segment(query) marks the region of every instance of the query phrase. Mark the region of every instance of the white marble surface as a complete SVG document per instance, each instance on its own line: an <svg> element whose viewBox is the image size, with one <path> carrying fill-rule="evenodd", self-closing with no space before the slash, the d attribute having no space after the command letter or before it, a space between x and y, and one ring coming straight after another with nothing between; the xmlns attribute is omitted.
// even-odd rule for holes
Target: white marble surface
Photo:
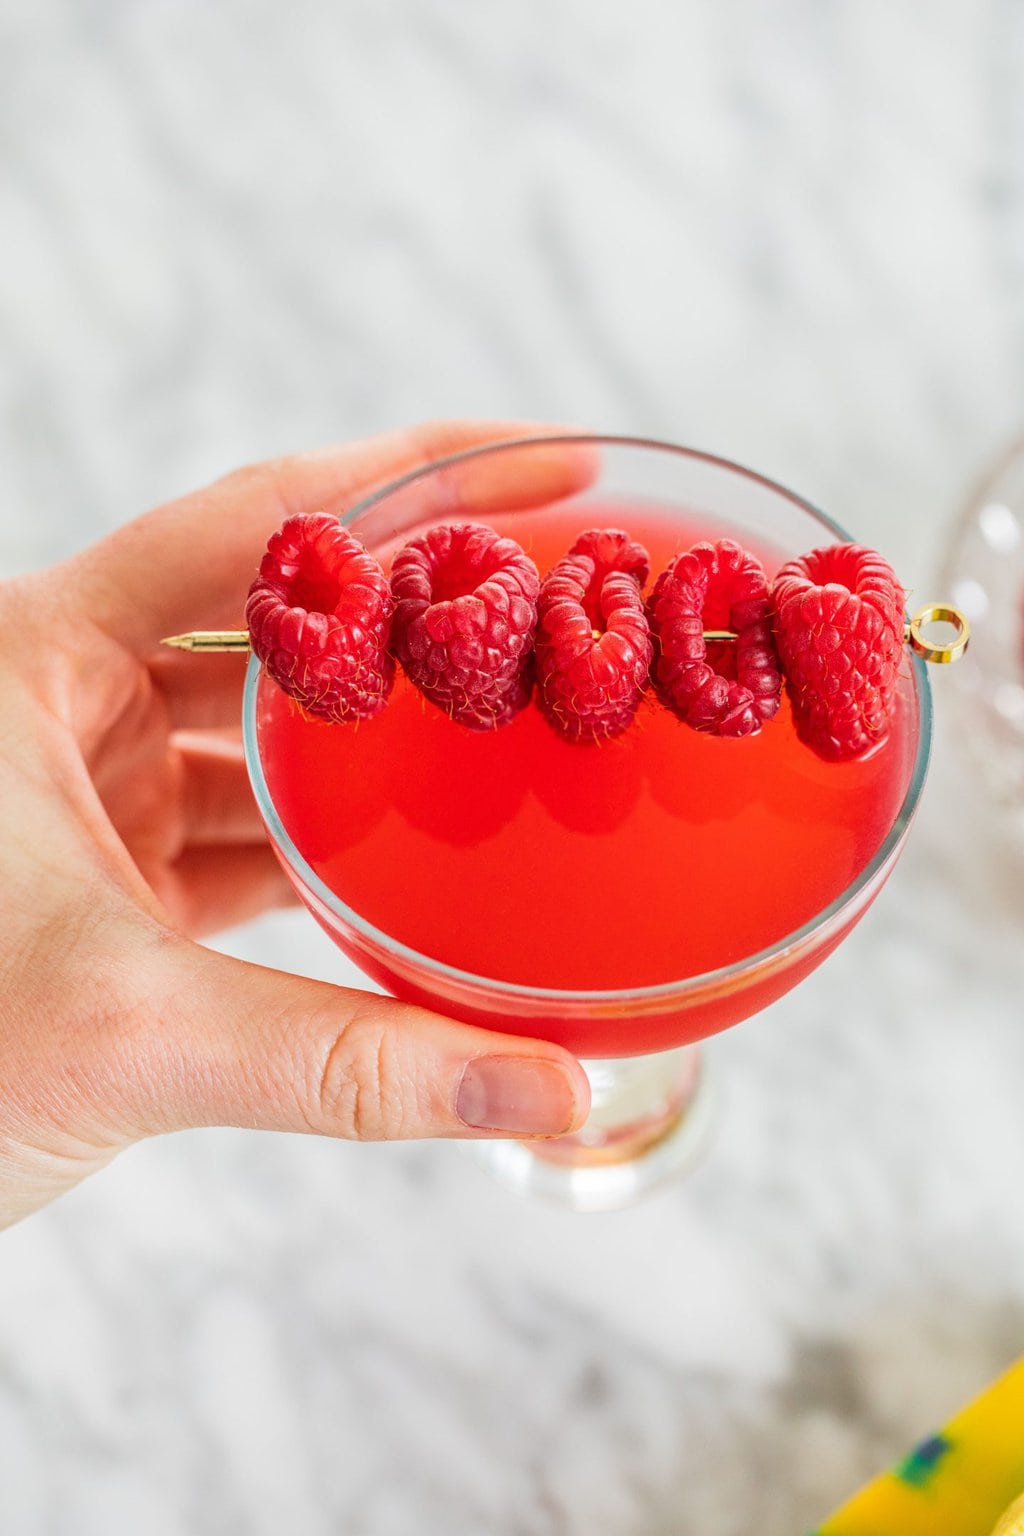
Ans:
<svg viewBox="0 0 1024 1536"><path fill-rule="evenodd" d="M597 4L592 0L301 0L289 6L219 0L6 0L0 21L0 569L9 574L54 559L152 503L246 459L444 413L523 414L676 438L726 453L791 483L890 554L914 587L926 587L967 484L1024 419L1024 10L1009 0L802 0ZM940 696L936 769L910 846L884 897L840 953L797 994L714 1045L726 1106L714 1151L692 1180L619 1217L570 1218L498 1193L452 1146L361 1147L221 1131L172 1138L131 1151L105 1175L0 1239L0 1527L7 1536L279 1536L478 1536L796 1536L1024 1348L1023 870L958 762ZM343 975L340 958L298 913L229 936L231 949L318 975Z"/></svg>

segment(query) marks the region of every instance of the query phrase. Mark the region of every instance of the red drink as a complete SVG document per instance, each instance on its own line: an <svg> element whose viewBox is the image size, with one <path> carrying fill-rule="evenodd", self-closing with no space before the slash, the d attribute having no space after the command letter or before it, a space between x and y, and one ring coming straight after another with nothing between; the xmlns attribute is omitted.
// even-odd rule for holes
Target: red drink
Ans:
<svg viewBox="0 0 1024 1536"><path fill-rule="evenodd" d="M735 741L696 734L648 695L631 729L600 747L561 741L533 705L496 733L478 733L452 723L400 676L383 715L354 727L312 722L266 677L260 681L257 711L259 752L271 801L296 851L332 894L388 940L376 941L314 899L316 916L367 971L396 993L479 1023L558 1039L582 1055L632 1055L695 1040L758 1010L793 985L839 941L877 890L889 864L836 916L780 953L779 942L810 924L858 881L891 832L912 780L917 744L918 708L909 664L888 742L864 760L825 764L797 740L786 704L759 736ZM581 503L568 509L486 516L486 522L518 539L545 573L586 526L621 526L650 550L653 578L680 548L731 532L711 519L683 521L648 504ZM635 1004L502 1006L502 985L566 993L652 990ZM438 984L438 972L416 955L493 983ZM770 574L795 551L761 549ZM707 627L725 627L725 616L710 613Z"/></svg>

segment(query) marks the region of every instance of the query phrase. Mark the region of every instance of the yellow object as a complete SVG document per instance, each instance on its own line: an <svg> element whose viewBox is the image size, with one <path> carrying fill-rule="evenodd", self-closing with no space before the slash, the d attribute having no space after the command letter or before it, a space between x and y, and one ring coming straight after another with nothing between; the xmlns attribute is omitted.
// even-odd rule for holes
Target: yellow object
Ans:
<svg viewBox="0 0 1024 1536"><path fill-rule="evenodd" d="M1022 1497L1003 1515L992 1536L1024 1536L1024 1497Z"/></svg>
<svg viewBox="0 0 1024 1536"><path fill-rule="evenodd" d="M191 652L212 652L229 651L248 652L250 645L248 631L196 631L163 638L161 644L174 648Z"/></svg>
<svg viewBox="0 0 1024 1536"><path fill-rule="evenodd" d="M922 1442L899 1465L866 1486L819 1528L813 1536L1024 1536L1024 1358L943 1428Z"/></svg>
<svg viewBox="0 0 1024 1536"><path fill-rule="evenodd" d="M948 664L960 659L968 647L970 636L970 625L965 613L951 605L932 604L916 613L905 628L905 639L914 651L927 661L938 664ZM925 633L926 627L934 623L944 623L952 626L954 633L952 640L945 644L929 640Z"/></svg>
<svg viewBox="0 0 1024 1536"><path fill-rule="evenodd" d="M904 641L923 659L932 663L947 664L958 660L966 650L970 640L970 624L965 614L955 606L934 604L921 609L904 627ZM248 632L244 630L228 631L194 631L163 638L160 644L189 652L216 652L229 651L246 652L251 648ZM939 622L953 626L954 637L946 643L929 640L925 632L927 626ZM702 635L705 641L732 641L738 637L732 630L705 630ZM594 630L594 637L599 638L599 631Z"/></svg>

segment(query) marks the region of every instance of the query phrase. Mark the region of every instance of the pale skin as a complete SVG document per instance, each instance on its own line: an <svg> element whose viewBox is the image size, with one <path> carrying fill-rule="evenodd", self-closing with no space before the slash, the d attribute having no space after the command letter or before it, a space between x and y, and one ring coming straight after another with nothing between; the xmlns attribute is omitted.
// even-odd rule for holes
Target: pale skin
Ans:
<svg viewBox="0 0 1024 1536"><path fill-rule="evenodd" d="M578 1062L555 1045L473 1028L389 999L299 978L222 956L195 941L294 898L266 841L246 778L238 735L243 664L237 656L191 656L159 650L160 637L184 630L238 625L248 584L269 533L290 513L351 507L373 486L466 446L522 434L515 424L445 423L250 467L145 515L61 565L0 586L0 836L4 895L0 942L0 1227L11 1224L94 1172L132 1142L163 1132L214 1124L362 1139L558 1134L578 1128L589 1106L588 1082Z"/></svg>

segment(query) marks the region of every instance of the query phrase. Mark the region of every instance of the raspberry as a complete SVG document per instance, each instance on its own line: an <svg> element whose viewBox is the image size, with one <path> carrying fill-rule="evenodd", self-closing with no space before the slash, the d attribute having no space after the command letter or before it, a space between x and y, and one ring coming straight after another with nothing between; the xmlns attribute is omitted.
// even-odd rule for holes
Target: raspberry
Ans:
<svg viewBox="0 0 1024 1536"><path fill-rule="evenodd" d="M759 561L733 541L725 539L712 543L700 543L675 558L657 580L648 607L656 653L653 676L658 695L682 720L696 729L730 738L756 733L778 710L782 681L771 626L768 578ZM713 666L703 634L704 628L728 628L736 632L736 642L715 647Z"/></svg>
<svg viewBox="0 0 1024 1536"><path fill-rule="evenodd" d="M392 565L391 585L396 604L392 628L393 650L412 682L455 721L484 731L505 724L529 701L532 683L530 668L540 579L535 565L516 542L481 524L457 524L432 528L399 551Z"/></svg>
<svg viewBox="0 0 1024 1536"><path fill-rule="evenodd" d="M589 529L580 534L569 551L569 556L588 555L603 572L620 571L634 576L641 587L646 584L649 573L649 554L643 545L630 539L623 531L615 529Z"/></svg>
<svg viewBox="0 0 1024 1536"><path fill-rule="evenodd" d="M773 586L774 626L798 734L821 757L834 761L857 757L885 739L894 707L896 686L902 656L904 592L890 566L879 554L862 546L846 544L816 549L780 569Z"/></svg>
<svg viewBox="0 0 1024 1536"><path fill-rule="evenodd" d="M578 538L566 556L555 565L541 586L538 610L536 665L540 707L551 724L568 740L576 742L601 740L620 734L631 722L647 684L652 650L641 590L649 569L648 552L619 530L588 530Z"/></svg>
<svg viewBox="0 0 1024 1536"><path fill-rule="evenodd" d="M393 682L394 664L387 650L392 601L386 577L377 560L329 514L291 516L271 538L245 605L251 647L275 681L311 714L335 722L368 718L382 710Z"/></svg>

